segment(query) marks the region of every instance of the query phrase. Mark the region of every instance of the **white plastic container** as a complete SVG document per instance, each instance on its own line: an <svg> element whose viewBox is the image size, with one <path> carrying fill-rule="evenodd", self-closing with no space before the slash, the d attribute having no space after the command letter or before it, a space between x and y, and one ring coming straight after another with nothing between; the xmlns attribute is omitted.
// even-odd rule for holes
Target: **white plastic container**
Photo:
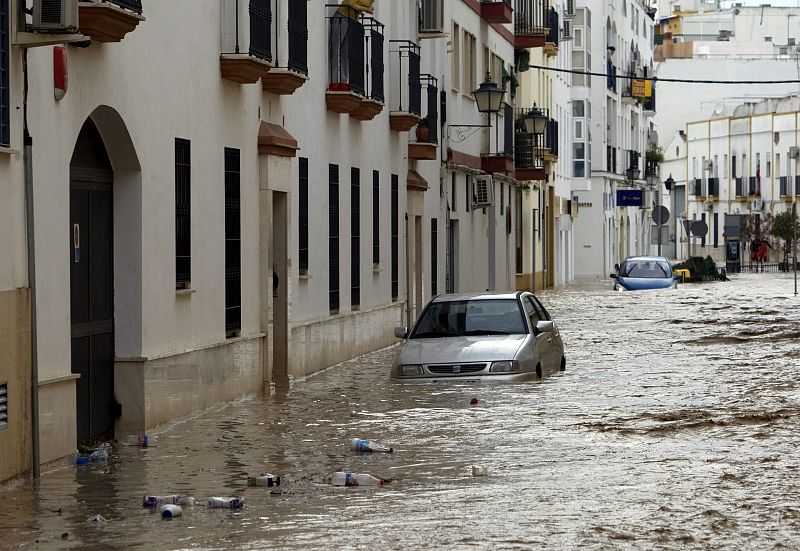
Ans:
<svg viewBox="0 0 800 551"><path fill-rule="evenodd" d="M212 497L208 499L208 508L219 508L238 509L244 507L244 498L238 497Z"/></svg>
<svg viewBox="0 0 800 551"><path fill-rule="evenodd" d="M359 452L376 452L393 453L393 448L364 439L354 438L351 441L351 450Z"/></svg>
<svg viewBox="0 0 800 551"><path fill-rule="evenodd" d="M383 479L375 477L371 475L362 473L340 472L335 472L332 476L332 484L336 486L382 486L385 482Z"/></svg>
<svg viewBox="0 0 800 551"><path fill-rule="evenodd" d="M189 496L173 495L168 495L166 496L145 496L143 499L143 506L153 508L169 505L194 506L195 502L194 498Z"/></svg>
<svg viewBox="0 0 800 551"><path fill-rule="evenodd" d="M180 505L165 505L160 508L160 514L163 519L169 519L179 517L182 515L182 509Z"/></svg>
<svg viewBox="0 0 800 551"><path fill-rule="evenodd" d="M488 476L488 468L484 466L472 466L472 476L475 477L483 477Z"/></svg>
<svg viewBox="0 0 800 551"><path fill-rule="evenodd" d="M281 482L280 477L267 473L256 476L248 477L247 481L247 485L253 487L275 487L280 486Z"/></svg>
<svg viewBox="0 0 800 551"><path fill-rule="evenodd" d="M91 524L96 526L105 524L109 521L101 515L91 515L87 520L87 522Z"/></svg>

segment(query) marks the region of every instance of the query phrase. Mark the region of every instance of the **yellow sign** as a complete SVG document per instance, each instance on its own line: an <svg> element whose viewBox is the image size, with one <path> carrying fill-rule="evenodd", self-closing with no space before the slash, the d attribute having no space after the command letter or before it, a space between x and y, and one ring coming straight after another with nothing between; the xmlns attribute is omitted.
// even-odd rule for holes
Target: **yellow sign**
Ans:
<svg viewBox="0 0 800 551"><path fill-rule="evenodd" d="M634 97L647 98L652 97L652 80L637 79L632 80L631 95Z"/></svg>

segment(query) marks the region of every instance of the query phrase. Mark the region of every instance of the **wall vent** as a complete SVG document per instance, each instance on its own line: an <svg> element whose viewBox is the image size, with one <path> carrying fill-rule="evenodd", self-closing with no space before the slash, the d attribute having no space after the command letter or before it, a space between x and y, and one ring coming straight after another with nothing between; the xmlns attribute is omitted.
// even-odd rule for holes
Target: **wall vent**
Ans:
<svg viewBox="0 0 800 551"><path fill-rule="evenodd" d="M4 429L8 427L8 387L7 383L2 383L0 386L0 430Z"/></svg>

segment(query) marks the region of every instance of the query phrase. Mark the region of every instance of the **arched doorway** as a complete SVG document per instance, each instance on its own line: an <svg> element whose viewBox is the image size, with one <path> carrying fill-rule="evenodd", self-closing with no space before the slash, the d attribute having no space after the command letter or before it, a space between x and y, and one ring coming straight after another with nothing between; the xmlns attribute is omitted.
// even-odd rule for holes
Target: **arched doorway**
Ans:
<svg viewBox="0 0 800 551"><path fill-rule="evenodd" d="M77 430L78 442L113 437L115 420L119 415L119 408L114 395L114 293L113 170L104 142L94 122L89 118L80 131L70 164L70 239L71 315L71 358L72 372L81 375L76 384Z"/></svg>

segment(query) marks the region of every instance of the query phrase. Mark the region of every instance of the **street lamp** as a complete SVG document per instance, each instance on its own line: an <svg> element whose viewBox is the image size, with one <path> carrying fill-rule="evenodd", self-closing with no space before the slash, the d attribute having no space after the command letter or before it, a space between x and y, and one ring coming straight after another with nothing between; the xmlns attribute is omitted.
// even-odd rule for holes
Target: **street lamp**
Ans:
<svg viewBox="0 0 800 551"><path fill-rule="evenodd" d="M527 134L544 134L546 129L547 122L547 118L534 102L533 107L521 118Z"/></svg>
<svg viewBox="0 0 800 551"><path fill-rule="evenodd" d="M503 98L505 93L505 88L500 88L496 82L492 81L490 73L486 72L486 81L480 84L479 88L473 91L473 95L476 102L479 113L485 113L490 115L498 113L502 107Z"/></svg>
<svg viewBox="0 0 800 551"><path fill-rule="evenodd" d="M628 180L632 182L639 179L640 171L639 169L633 166L630 166L626 171L626 176Z"/></svg>
<svg viewBox="0 0 800 551"><path fill-rule="evenodd" d="M675 182L671 174L670 174L668 178L666 179L664 183L665 187L668 191L672 191L673 190L675 186Z"/></svg>

